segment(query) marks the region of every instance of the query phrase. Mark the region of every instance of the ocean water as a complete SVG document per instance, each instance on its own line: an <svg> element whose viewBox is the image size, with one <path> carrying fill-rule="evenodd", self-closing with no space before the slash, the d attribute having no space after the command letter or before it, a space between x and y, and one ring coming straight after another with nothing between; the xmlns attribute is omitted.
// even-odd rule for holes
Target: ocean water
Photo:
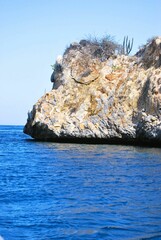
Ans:
<svg viewBox="0 0 161 240"><path fill-rule="evenodd" d="M87 240L93 239L122 240L134 240L143 239L156 240L161 239L161 149L157 148L147 148L132 146L69 144L37 142L32 140L22 132L22 126L0 126L0 239L9 240L47 240L58 239Z"/></svg>

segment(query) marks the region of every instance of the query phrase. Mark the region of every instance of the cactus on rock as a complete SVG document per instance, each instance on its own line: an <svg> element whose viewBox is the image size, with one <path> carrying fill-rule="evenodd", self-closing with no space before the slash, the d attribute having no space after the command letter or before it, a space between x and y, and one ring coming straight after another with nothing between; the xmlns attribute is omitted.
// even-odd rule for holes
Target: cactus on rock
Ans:
<svg viewBox="0 0 161 240"><path fill-rule="evenodd" d="M122 53L125 55L129 55L130 51L131 52L133 45L134 39L132 38L131 42L128 38L128 36L127 36L125 37L124 38L123 43L122 48L123 46L122 51Z"/></svg>

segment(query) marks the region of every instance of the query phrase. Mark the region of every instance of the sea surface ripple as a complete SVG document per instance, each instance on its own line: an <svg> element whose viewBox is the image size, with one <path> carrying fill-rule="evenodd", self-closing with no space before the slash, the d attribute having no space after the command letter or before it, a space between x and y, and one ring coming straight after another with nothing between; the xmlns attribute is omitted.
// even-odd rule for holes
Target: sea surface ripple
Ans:
<svg viewBox="0 0 161 240"><path fill-rule="evenodd" d="M51 240L55 239L84 240L92 239L123 240L138 240L140 239L157 240L161 239L161 148L147 148L132 146L106 145L69 144L37 142L32 140L22 132L22 126L0 126L0 239L9 240Z"/></svg>

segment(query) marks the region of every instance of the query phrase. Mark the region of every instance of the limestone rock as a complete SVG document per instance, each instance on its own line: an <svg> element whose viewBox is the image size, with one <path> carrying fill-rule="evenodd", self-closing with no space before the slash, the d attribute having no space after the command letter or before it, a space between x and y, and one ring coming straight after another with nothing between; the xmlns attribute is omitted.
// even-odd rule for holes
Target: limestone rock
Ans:
<svg viewBox="0 0 161 240"><path fill-rule="evenodd" d="M136 55L137 56L141 58L141 61L144 67L148 68L152 66L159 67L161 66L161 38L153 38L150 42L137 52Z"/></svg>
<svg viewBox="0 0 161 240"><path fill-rule="evenodd" d="M31 112L29 113L27 122L24 128L24 132L36 139L50 141L98 142L144 144L161 144L161 69L160 56L161 38L157 38L150 43L146 45L142 51L138 52L135 56L113 55L102 61L93 54L93 50L89 47L89 43L84 40L79 43L73 43L66 51L63 56L58 58L55 65L55 69L50 80L54 83L52 90L44 95L34 106Z"/></svg>

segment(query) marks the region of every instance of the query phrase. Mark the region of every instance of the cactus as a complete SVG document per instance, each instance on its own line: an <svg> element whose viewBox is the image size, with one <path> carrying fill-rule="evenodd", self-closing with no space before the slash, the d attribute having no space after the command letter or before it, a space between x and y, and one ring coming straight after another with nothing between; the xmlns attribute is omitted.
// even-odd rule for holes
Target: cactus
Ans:
<svg viewBox="0 0 161 240"><path fill-rule="evenodd" d="M133 37L131 41L127 38L129 37L127 36L125 37L124 38L122 48L122 53L125 55L129 55L129 53L131 52L133 45L133 41L134 43Z"/></svg>

